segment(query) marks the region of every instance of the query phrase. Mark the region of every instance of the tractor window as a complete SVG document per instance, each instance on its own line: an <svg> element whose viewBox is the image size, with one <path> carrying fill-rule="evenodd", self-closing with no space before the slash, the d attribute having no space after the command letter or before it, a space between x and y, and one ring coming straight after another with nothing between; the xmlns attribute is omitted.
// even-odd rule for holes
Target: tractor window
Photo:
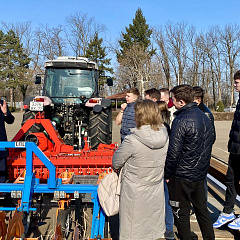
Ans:
<svg viewBox="0 0 240 240"><path fill-rule="evenodd" d="M95 90L95 82L94 71L88 70L68 69L64 69L48 68L46 71L45 90L50 97L55 98L77 98L82 95L85 95L88 99L92 94ZM62 102L64 101L63 99Z"/></svg>

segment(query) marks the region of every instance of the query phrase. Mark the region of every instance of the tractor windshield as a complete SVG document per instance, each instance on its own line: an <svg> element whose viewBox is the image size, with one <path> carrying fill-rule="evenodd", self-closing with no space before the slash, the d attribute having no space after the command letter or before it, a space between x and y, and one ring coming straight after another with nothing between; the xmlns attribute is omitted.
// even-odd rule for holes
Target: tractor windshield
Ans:
<svg viewBox="0 0 240 240"><path fill-rule="evenodd" d="M50 97L51 97L54 102L65 102L65 99L70 98L75 98L77 102L80 101L78 98L83 95L87 98L91 97L91 96L95 90L95 80L94 71L92 70L67 69L54 68L46 68L46 76L44 89L43 91Z"/></svg>

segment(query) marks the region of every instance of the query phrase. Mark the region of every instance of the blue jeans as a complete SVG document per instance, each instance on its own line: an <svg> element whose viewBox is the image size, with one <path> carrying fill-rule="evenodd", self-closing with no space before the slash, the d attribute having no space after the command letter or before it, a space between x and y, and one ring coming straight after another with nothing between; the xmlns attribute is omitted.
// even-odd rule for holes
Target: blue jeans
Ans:
<svg viewBox="0 0 240 240"><path fill-rule="evenodd" d="M169 203L169 196L168 187L166 183L166 181L164 178L164 186L165 202L165 217L166 231L173 231L174 218L173 217L172 208Z"/></svg>

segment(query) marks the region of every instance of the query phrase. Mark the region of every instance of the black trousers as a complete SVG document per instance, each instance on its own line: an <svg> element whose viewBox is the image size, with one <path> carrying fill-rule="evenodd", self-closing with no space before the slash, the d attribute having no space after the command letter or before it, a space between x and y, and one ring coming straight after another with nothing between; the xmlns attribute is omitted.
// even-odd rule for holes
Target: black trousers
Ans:
<svg viewBox="0 0 240 240"><path fill-rule="evenodd" d="M190 217L190 212L191 204L193 205L197 220L204 240L214 240L215 238L211 219L207 207L207 202L205 194L204 180L196 182L193 182L177 178L178 177L172 176L168 184L169 190L170 206L171 204L172 208L175 223L178 230L178 235L179 233L180 240L191 240Z"/></svg>
<svg viewBox="0 0 240 240"><path fill-rule="evenodd" d="M228 164L228 168L226 176L225 184L227 188L226 190L224 207L223 212L229 214L232 212L236 201L236 197L238 192L238 188L240 179L240 155L231 154L230 152Z"/></svg>
<svg viewBox="0 0 240 240"><path fill-rule="evenodd" d="M117 215L111 216L109 218L109 224L111 236L112 240L119 240L119 214L115 214Z"/></svg>
<svg viewBox="0 0 240 240"><path fill-rule="evenodd" d="M0 158L0 183L4 183L6 179L7 175L7 158Z"/></svg>

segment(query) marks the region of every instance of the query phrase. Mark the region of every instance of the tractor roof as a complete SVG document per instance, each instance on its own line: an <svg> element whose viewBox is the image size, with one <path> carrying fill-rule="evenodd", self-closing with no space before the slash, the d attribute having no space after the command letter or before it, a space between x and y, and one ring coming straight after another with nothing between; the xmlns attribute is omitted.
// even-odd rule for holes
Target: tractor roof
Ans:
<svg viewBox="0 0 240 240"><path fill-rule="evenodd" d="M97 69L98 71L98 67L97 63L94 62L89 60L88 58L80 57L62 56L54 60L49 60L45 62L44 67L46 68L50 67L65 68L70 68L91 69Z"/></svg>

